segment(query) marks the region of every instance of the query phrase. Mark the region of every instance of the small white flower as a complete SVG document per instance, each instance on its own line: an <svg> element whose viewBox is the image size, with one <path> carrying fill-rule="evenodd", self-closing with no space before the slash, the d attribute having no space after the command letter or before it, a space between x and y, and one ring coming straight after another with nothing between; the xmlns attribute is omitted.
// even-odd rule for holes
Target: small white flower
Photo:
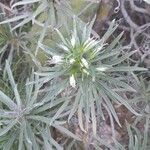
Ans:
<svg viewBox="0 0 150 150"><path fill-rule="evenodd" d="M88 76L89 74L89 72L85 69L83 69L83 72L87 74Z"/></svg>
<svg viewBox="0 0 150 150"><path fill-rule="evenodd" d="M74 36L72 34L71 42L71 44L74 48L75 46L76 40Z"/></svg>
<svg viewBox="0 0 150 150"><path fill-rule="evenodd" d="M88 61L87 63L86 59L82 58L81 61L84 67L86 67L88 69L89 68Z"/></svg>
<svg viewBox="0 0 150 150"><path fill-rule="evenodd" d="M99 71L103 72L111 68L109 67L99 67L95 69L98 71Z"/></svg>
<svg viewBox="0 0 150 150"><path fill-rule="evenodd" d="M52 58L51 63L56 64L60 63L62 61L62 57L57 55L54 55Z"/></svg>
<svg viewBox="0 0 150 150"><path fill-rule="evenodd" d="M76 60L72 58L69 60L70 64L73 64L75 61Z"/></svg>
<svg viewBox="0 0 150 150"><path fill-rule="evenodd" d="M59 48L63 49L63 50L68 52L69 51L68 47L62 44L57 45L59 46Z"/></svg>
<svg viewBox="0 0 150 150"><path fill-rule="evenodd" d="M76 83L75 78L73 74L70 76L70 84L74 89L76 85Z"/></svg>

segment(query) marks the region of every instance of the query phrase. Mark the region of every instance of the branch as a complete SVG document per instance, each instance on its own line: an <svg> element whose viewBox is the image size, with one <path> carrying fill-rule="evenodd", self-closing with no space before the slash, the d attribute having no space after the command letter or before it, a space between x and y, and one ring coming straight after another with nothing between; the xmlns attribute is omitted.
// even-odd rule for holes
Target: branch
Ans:
<svg viewBox="0 0 150 150"><path fill-rule="evenodd" d="M136 30L139 26L133 22L129 15L128 14L126 10L124 5L125 1L126 0L120 0L120 5L122 14L125 19L130 26L131 27Z"/></svg>
<svg viewBox="0 0 150 150"><path fill-rule="evenodd" d="M132 9L136 11L141 13L148 14L149 16L149 12L145 9L139 7L134 4L134 0L128 0Z"/></svg>

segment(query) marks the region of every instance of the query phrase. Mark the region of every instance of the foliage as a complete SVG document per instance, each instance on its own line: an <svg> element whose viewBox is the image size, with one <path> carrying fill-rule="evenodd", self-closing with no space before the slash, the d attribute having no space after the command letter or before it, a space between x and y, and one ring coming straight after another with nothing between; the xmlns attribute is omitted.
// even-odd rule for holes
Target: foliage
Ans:
<svg viewBox="0 0 150 150"><path fill-rule="evenodd" d="M61 120L61 109L55 110L54 108L58 106L56 105L62 104L65 100L66 98L57 99L53 99L53 95L49 94L47 94L43 95L39 100L39 90L41 86L37 84L33 85L29 85L26 87L25 96L23 97L20 96L18 91L17 86L14 81L8 62L6 62L6 68L10 82L14 92L14 98L12 99L10 98L2 92L0 92L0 100L2 103L2 107L0 111L1 123L0 135L2 140L1 141L1 148L5 149L9 149L12 147L16 147L20 150L25 149L25 147L28 149L40 149L40 146L40 145L35 137L41 134L41 136L44 142L45 142L44 145L41 145L43 147L51 147L55 146L56 148L60 148L55 140L53 138L50 142L50 127L53 127L70 136L74 138L79 139L75 135L68 131L62 126L65 122ZM31 79L32 80L38 80L38 77L34 77L32 74ZM45 131L49 133L49 135L45 135ZM48 115L47 113L47 108L49 111ZM58 118L58 114L59 112L60 116ZM27 85L29 81L30 80L27 80ZM8 139L9 136L9 141ZM16 144L17 141L17 146Z"/></svg>
<svg viewBox="0 0 150 150"><path fill-rule="evenodd" d="M90 14L88 8L95 8L95 1L53 0L13 0L7 5L0 3L1 10L0 19L0 149L7 150L31 150L74 149L80 149L80 144L82 149L93 148L98 149L123 150L127 149L140 150L149 150L149 136L150 88L149 79L144 77L143 72L147 72L147 69L133 61L133 57L137 54L137 50L128 50L128 47L122 46L125 41L123 38L124 33L118 30L119 25L115 20L111 21L107 30L99 36L92 28L95 23L96 15L86 16ZM121 120L118 109L123 105L131 115L133 122L128 122L124 125ZM103 122L110 125L111 143L102 138L100 129ZM129 141L123 143L119 141L115 135L118 128L123 128L125 125ZM144 124L143 130L137 126L140 122ZM82 20L92 20L87 23Z"/></svg>
<svg viewBox="0 0 150 150"><path fill-rule="evenodd" d="M147 3L150 4L150 1L148 0L143 0Z"/></svg>
<svg viewBox="0 0 150 150"><path fill-rule="evenodd" d="M122 35L122 33L116 38L107 46L107 40L117 27L114 21L111 24L108 30L105 34L100 40L96 39L90 37L92 30L92 22L88 25L82 26L78 29L76 20L74 18L73 29L71 36L72 37L66 38L56 29L63 43L56 44L59 46L54 49L48 47L42 44L39 45L44 51L52 57L49 65L53 64L56 66L47 68L43 68L41 73L37 72L37 74L44 78L42 82L45 80L58 80L60 77L62 81L57 84L58 87L62 87L64 91L67 86L75 89L75 96L72 108L69 117L69 121L76 111L78 111L79 125L83 131L85 131L84 127L83 118L83 111L85 114L87 124L91 120L93 124L93 131L96 136L96 109L100 112L99 116L104 117L102 109L104 107L120 126L120 124L117 115L113 107L112 103L119 103L126 106L134 114L138 115L128 103L119 93L123 91L129 91L136 92L133 88L126 83L122 72L126 72L139 71L145 70L144 68L129 66L123 62L131 56L135 51L125 54L121 53L122 46L118 43ZM100 100L96 98L101 97ZM61 84L64 83L64 85Z"/></svg>

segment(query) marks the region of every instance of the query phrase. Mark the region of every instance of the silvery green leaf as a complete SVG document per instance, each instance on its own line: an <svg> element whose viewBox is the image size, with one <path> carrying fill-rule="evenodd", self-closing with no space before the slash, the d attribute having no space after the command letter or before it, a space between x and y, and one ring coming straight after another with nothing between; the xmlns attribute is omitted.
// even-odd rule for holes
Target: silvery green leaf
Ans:
<svg viewBox="0 0 150 150"><path fill-rule="evenodd" d="M19 108L21 108L21 104L22 102L18 91L17 86L15 83L13 76L13 75L10 68L9 63L10 62L6 61L6 69L10 82L12 87L14 91L16 101Z"/></svg>
<svg viewBox="0 0 150 150"><path fill-rule="evenodd" d="M8 19L4 21L0 22L0 24L4 24L17 21L28 17L30 14L25 14L23 15L17 16L13 18Z"/></svg>
<svg viewBox="0 0 150 150"><path fill-rule="evenodd" d="M57 124L56 122L53 126L57 129L62 133L66 134L66 135L71 137L77 140L81 141L81 139L77 136L62 126L58 125Z"/></svg>
<svg viewBox="0 0 150 150"><path fill-rule="evenodd" d="M150 0L143 0L147 3L150 4Z"/></svg>
<svg viewBox="0 0 150 150"><path fill-rule="evenodd" d="M12 147L15 141L17 134L15 132L11 135L10 136L10 137L7 142L3 147L4 147L3 150L11 150Z"/></svg>
<svg viewBox="0 0 150 150"><path fill-rule="evenodd" d="M121 66L117 67L114 67L109 69L109 71L114 71L112 72L116 71L123 72L127 72L140 71L145 71L148 69L141 67L127 66Z"/></svg>
<svg viewBox="0 0 150 150"><path fill-rule="evenodd" d="M19 120L14 119L16 120L10 120L9 124L5 127L1 129L0 130L0 136L2 136L8 132L15 126L18 121Z"/></svg>
<svg viewBox="0 0 150 150"><path fill-rule="evenodd" d="M41 1L42 0L22 0L22 1L14 3L11 7L11 9L12 9L17 6L29 4Z"/></svg>
<svg viewBox="0 0 150 150"><path fill-rule="evenodd" d="M16 109L17 107L17 105L6 95L1 91L0 92L0 101L10 108L12 110Z"/></svg>

